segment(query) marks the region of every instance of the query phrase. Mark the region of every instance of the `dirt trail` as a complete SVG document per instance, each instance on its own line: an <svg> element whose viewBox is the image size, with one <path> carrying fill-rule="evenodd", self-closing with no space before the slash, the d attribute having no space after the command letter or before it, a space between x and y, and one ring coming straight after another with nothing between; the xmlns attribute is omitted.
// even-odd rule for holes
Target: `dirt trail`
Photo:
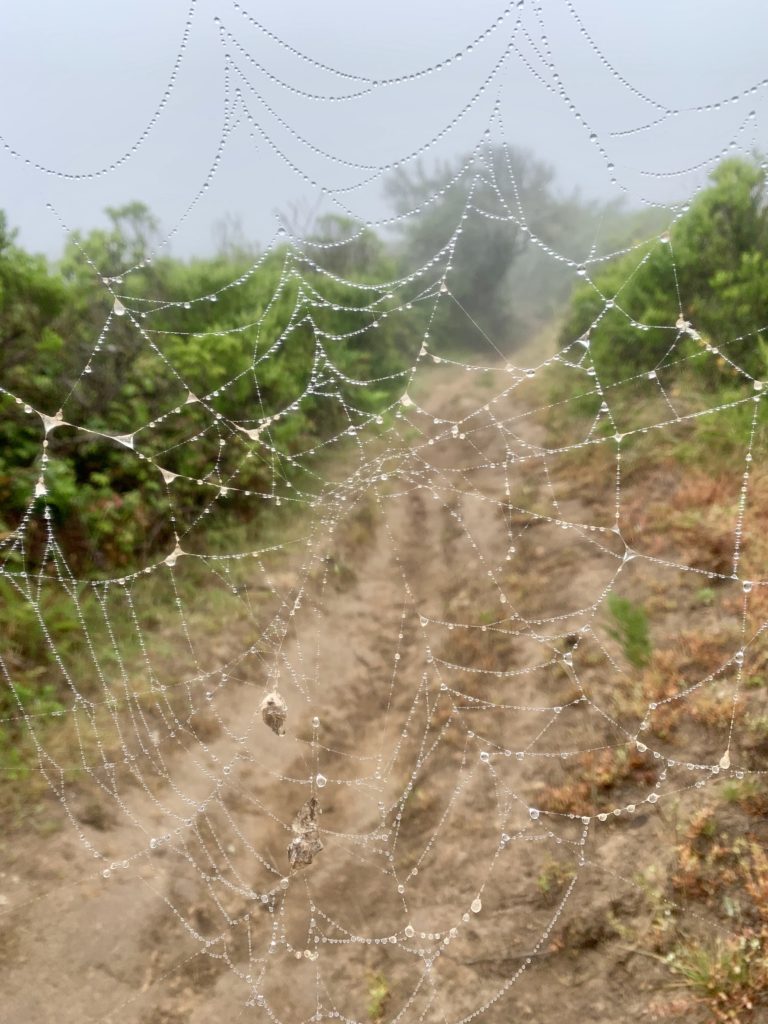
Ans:
<svg viewBox="0 0 768 1024"><path fill-rule="evenodd" d="M455 1021L489 1003L484 1020L502 1022L516 1016L544 1022L568 1018L611 1022L642 1019L649 992L664 970L621 947L622 919L635 912L631 887L606 890L605 874L579 862L584 825L572 817L551 818L545 828L528 813L568 767L536 751L579 749L604 739L605 721L592 711L567 668L565 639L593 621L594 605L622 562L623 546L614 534L562 528L565 522L589 522L594 510L558 492L557 481L516 464L541 444L541 429L524 419L500 432L496 422L520 412L513 400L480 408L507 383L500 369L492 389L455 369L434 376L426 404L441 423L421 414L410 417L418 430L338 487L308 561L283 569L276 615L286 634L274 647L270 678L216 692L182 752L171 753L159 772L144 764L144 787L122 773L101 793L105 819L75 824L107 859L89 863L74 829L5 840L0 890L9 894L0 919L0 1021L34 1024L212 1024L221 1020L306 1020L318 1009L358 1020ZM628 831L608 830L588 848L596 865L623 874L629 859L653 840L654 820L639 814ZM319 801L323 848L311 866L287 878L291 819L312 793ZM257 712L262 694L276 684L289 703L288 735L269 733ZM343 543L355 515L364 517L369 533L352 547ZM571 944L559 955L551 941L564 933ZM562 904L572 871L579 870L572 897ZM542 891L541 878L549 870L555 896ZM384 987L372 1005L374 983Z"/></svg>

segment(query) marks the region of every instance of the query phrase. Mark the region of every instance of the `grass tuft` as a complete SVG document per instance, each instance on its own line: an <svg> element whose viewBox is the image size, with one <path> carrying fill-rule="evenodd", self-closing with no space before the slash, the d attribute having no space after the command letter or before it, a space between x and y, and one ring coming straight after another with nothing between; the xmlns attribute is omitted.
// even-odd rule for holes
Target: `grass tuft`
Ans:
<svg viewBox="0 0 768 1024"><path fill-rule="evenodd" d="M642 668L649 663L651 655L651 647L646 613L642 606L616 594L610 594L607 599L608 609L615 625L609 630L611 636L620 643L626 658L635 668Z"/></svg>

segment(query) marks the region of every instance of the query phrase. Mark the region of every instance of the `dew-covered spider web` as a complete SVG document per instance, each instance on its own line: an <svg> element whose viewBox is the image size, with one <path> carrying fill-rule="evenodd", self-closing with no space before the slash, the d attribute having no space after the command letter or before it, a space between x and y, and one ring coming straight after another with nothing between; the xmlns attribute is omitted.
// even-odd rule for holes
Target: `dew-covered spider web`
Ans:
<svg viewBox="0 0 768 1024"><path fill-rule="evenodd" d="M508 3L450 52L420 60L418 44L386 59L352 53L346 66L304 49L249 2L192 3L152 115L97 167L78 164L77 148L27 151L3 134L3 164L23 173L105 299L86 359L53 404L37 405L10 371L0 382L2 417L26 429L34 473L23 514L1 537L3 596L24 610L25 629L46 652L53 707L30 710L10 638L0 668L16 705L3 724L34 747L32 767L64 823L38 842L51 851L51 871L18 882L0 912L38 949L39 1021L442 1021L566 1020L576 973L588 993L572 1004L588 1020L622 1020L616 992L629 986L628 1006L640 1005L656 975L635 986L625 962L602 971L599 950L639 947L632 917L660 879L691 819L735 783L763 784L765 747L745 740L746 700L762 670L767 619L760 537L765 488L754 490L765 390L754 359L765 323L714 338L700 328L686 290L693 271L677 259L676 236L718 162L760 149L768 78L723 93L697 77L694 98L650 94L600 46L600 19L577 3ZM134 263L106 270L69 218L67 196L93 194L94 211L134 167L147 179L165 172L152 161L187 74L186 55L203 32L213 43L203 66L196 54L196 87L219 96L215 151L186 139L195 179L166 230ZM538 231L535 190L521 179L514 128L520 104L562 117L563 147L582 146L618 196L649 214L650 234L615 246L598 217L588 243ZM191 292L155 270L228 179L234 161L252 167L255 203L270 212L279 201L258 187L260 168L270 162L308 198L309 215L275 217L272 239L233 275ZM516 349L468 303L461 253L475 230L517 239L532 268L591 291L588 321L572 336L547 330ZM152 500L153 515L119 520L130 539L92 533L71 558L61 500L61 460L80 450L119 497L126 477ZM472 141L449 179L391 212L377 204L386 181L455 152L454 135ZM430 250L362 268L371 233L398 239L448 205L455 215ZM706 491L694 454L737 421L745 426L736 464ZM660 884L652 921L684 920L692 933L729 929ZM650 323L626 297L647 265L654 266L669 303ZM614 332L642 353L626 371L600 359L591 339ZM124 379L135 402L127 419L105 417L98 396ZM728 391L686 386L709 372L729 375ZM380 120L375 148L358 153L355 133ZM644 162L648 137L669 142L664 161ZM700 156L680 162L674 142L684 134ZM683 445L693 453L678 472L664 453ZM70 989L56 981L67 962L79 981ZM21 959L17 976L29 992L33 966ZM606 266L620 267L613 290L602 291ZM652 479L639 472L639 458L657 459ZM392 127L408 108L415 118L401 134ZM603 85L581 98L589 76ZM646 970L666 970L652 952Z"/></svg>

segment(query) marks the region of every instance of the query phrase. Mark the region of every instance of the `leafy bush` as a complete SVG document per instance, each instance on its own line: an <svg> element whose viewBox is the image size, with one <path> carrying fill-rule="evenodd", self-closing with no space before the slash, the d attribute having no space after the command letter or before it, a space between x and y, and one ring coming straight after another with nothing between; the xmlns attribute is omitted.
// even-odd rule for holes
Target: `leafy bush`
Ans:
<svg viewBox="0 0 768 1024"><path fill-rule="evenodd" d="M699 194L686 214L675 223L666 241L663 236L617 259L575 290L561 336L564 344L589 332L592 358L603 381L609 382L654 369L670 357L675 360L698 354L691 363L713 388L738 376L729 360L761 380L768 372L768 354L764 332L768 325L768 214L765 164L733 157L722 162L711 174L711 185ZM701 337L685 334L678 345L678 284L683 316ZM726 357L702 349L709 343Z"/></svg>
<svg viewBox="0 0 768 1024"><path fill-rule="evenodd" d="M364 285L394 278L383 243L370 231L346 263L340 248L326 268L285 247L259 259L244 247L229 248L213 258L184 261L165 256L144 262L158 227L147 209L137 203L107 211L108 228L72 237L57 268L21 250L0 213L0 630L4 637L4 682L0 687L0 768L21 776L36 750L24 728L24 714L40 716L39 728L71 700L62 664L72 667L88 656L86 634L103 665L113 654L113 642L105 633L95 590L74 580L113 576L146 564L172 550L174 529L185 532L185 546L213 552L248 530L250 539L263 528L262 503L250 495L289 485L300 473L297 454L384 410L397 399L421 342L418 312L406 319L381 314L386 288ZM213 493L197 481L233 486L213 516L203 515ZM60 409L67 424L48 433L46 449L39 412L53 417ZM350 226L327 220L319 224L331 242L342 240ZM268 447L242 433L260 423L270 416ZM107 277L131 314L114 316ZM135 451L107 436L135 434ZM170 493L157 467L178 475ZM389 294L383 306L397 305L397 297ZM23 523L23 545L14 533ZM57 545L49 544L51 522Z"/></svg>
<svg viewBox="0 0 768 1024"><path fill-rule="evenodd" d="M109 229L72 236L57 271L21 250L0 218L0 386L0 528L0 537L10 534L28 513L41 472L41 424L33 409L52 415L62 408L66 420L106 434L136 434L136 448L181 478L174 488L174 511L180 525L195 522L211 492L188 482L210 478L234 483L223 517L252 520L254 505L242 492L270 490L276 475L273 460L282 461L277 475L287 482L297 471L291 456L350 426L349 413L378 414L396 399L420 343L417 318L384 317L371 310L387 289L363 287L370 280L391 280L392 271L383 243L370 231L352 247L356 265L341 262L342 245L328 271L284 247L260 259L242 248L211 258L186 261L165 257L143 264L158 225L142 203L108 210ZM65 561L76 574L85 566L91 574L139 565L171 542L168 495L155 465L107 438L64 427L50 433L45 472L46 502ZM27 569L37 567L47 547L43 516L32 515L25 530ZM102 281L138 264L117 286L133 316L111 317L108 333L99 341L112 301ZM269 427L270 454L259 453L238 428L255 427L264 417L275 417ZM342 242L353 226L326 217L317 241ZM190 391L207 405L186 404ZM147 428L159 409L166 414Z"/></svg>

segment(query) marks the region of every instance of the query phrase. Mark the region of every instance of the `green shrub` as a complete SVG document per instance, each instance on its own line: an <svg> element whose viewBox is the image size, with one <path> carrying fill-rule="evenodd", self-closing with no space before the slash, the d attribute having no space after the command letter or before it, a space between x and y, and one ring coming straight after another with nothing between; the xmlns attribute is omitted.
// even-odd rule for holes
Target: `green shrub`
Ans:
<svg viewBox="0 0 768 1024"><path fill-rule="evenodd" d="M762 380L768 372L766 343L761 331L768 323L768 210L765 202L766 166L740 157L723 161L711 174L712 184L698 195L687 212L673 225L668 242L660 237L621 257L596 273L592 280L575 289L560 339L566 344L590 331L591 356L603 382L608 383L691 357L691 363L711 388L745 380L731 363ZM681 336L676 325L681 313L678 301L678 286L683 317L700 337L687 333ZM714 353L705 348L708 343L719 351Z"/></svg>

